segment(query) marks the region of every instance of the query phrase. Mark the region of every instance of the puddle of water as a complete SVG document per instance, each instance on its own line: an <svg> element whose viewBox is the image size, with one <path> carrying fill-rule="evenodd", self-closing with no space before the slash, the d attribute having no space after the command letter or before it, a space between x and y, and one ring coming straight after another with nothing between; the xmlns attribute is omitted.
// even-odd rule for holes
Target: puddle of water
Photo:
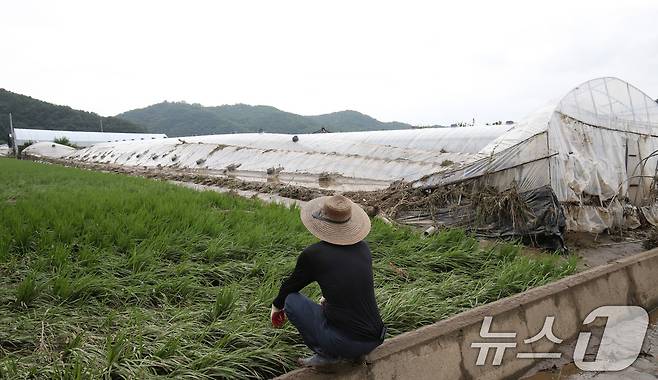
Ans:
<svg viewBox="0 0 658 380"><path fill-rule="evenodd" d="M530 377L524 379L526 380L563 380L570 376L582 373L582 372L573 362L567 364L561 368L553 371L544 371L540 372Z"/></svg>

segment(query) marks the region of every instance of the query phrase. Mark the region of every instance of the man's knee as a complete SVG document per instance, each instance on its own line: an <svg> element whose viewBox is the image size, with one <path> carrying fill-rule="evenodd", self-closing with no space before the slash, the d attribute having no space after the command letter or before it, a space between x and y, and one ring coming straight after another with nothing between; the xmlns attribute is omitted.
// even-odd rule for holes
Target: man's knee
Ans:
<svg viewBox="0 0 658 380"><path fill-rule="evenodd" d="M293 319L300 307L302 300L302 296L299 292L289 293L284 302L284 307L286 314L290 319L290 315L293 315Z"/></svg>

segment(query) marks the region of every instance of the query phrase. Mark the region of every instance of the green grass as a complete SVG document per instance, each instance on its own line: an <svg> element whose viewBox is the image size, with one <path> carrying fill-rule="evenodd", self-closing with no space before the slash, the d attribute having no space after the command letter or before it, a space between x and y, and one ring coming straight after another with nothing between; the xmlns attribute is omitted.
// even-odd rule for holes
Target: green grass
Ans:
<svg viewBox="0 0 658 380"><path fill-rule="evenodd" d="M316 240L300 224L298 210L212 192L198 192L161 182L0 158L0 378L98 378L262 378L277 375L294 368L294 358L307 353L297 332L289 324L282 330L270 328L269 309L282 278L292 270L298 252ZM376 291L381 313L392 334L404 332L471 308L551 281L574 272L577 262L554 255L526 257L515 244L499 244L482 250L475 239L458 230L445 231L426 239L408 228L395 228L375 220L368 241L373 251ZM316 285L306 290L307 295L319 298L320 292Z"/></svg>

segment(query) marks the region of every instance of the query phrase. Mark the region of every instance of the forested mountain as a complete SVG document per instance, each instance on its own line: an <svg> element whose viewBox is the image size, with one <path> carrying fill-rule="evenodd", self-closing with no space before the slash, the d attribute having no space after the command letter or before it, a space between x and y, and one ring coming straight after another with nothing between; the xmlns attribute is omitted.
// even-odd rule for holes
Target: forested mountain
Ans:
<svg viewBox="0 0 658 380"><path fill-rule="evenodd" d="M311 133L324 128L331 132L346 131L358 131L411 128L411 125L397 122L385 123L355 111L345 111L322 115L312 116L304 116L287 112L268 106L254 106L242 104L207 107L196 104L190 104L183 102L163 102L140 109L132 110L115 116L145 126L151 133L164 133L170 136L255 132L262 131L274 133Z"/></svg>
<svg viewBox="0 0 658 380"><path fill-rule="evenodd" d="M99 131L101 117L97 114L73 109L67 106L60 106L8 91L0 88L0 142L6 142L9 131L9 121L8 114L12 113L14 128L46 129L57 129L79 131ZM103 130L107 132L145 132L145 129L131 122L113 117L103 117Z"/></svg>
<svg viewBox="0 0 658 380"><path fill-rule="evenodd" d="M132 110L113 117L102 117L104 132L142 132L163 133L173 137L177 136L265 131L273 133L312 133L324 128L330 132L349 131L360 131L413 128L409 124L394 122L382 122L356 111L344 111L321 115L307 116L286 112L270 106L254 106L242 104L209 107L181 102L164 102L139 109ZM0 88L0 143L6 143L9 130L8 114L12 112L14 128L51 129L58 129L80 131L99 131L101 115L73 109L67 106L56 105L5 90Z"/></svg>
<svg viewBox="0 0 658 380"><path fill-rule="evenodd" d="M308 116L308 117L326 128L333 130L340 130L341 126L346 126L348 131L361 130L374 130L397 129L413 128L409 124L398 122L381 122L369 116L356 111L346 110L327 114L312 116Z"/></svg>

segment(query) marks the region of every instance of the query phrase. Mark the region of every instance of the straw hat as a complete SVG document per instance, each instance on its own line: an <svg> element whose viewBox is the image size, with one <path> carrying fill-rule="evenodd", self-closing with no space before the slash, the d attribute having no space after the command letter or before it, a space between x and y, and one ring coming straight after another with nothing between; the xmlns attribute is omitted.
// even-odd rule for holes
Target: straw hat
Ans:
<svg viewBox="0 0 658 380"><path fill-rule="evenodd" d="M301 218L302 222L313 235L322 240L337 245L352 245L364 239L370 231L371 225L370 219L364 210L359 206L347 198L341 195L335 195L316 198L306 203L301 210Z"/></svg>

